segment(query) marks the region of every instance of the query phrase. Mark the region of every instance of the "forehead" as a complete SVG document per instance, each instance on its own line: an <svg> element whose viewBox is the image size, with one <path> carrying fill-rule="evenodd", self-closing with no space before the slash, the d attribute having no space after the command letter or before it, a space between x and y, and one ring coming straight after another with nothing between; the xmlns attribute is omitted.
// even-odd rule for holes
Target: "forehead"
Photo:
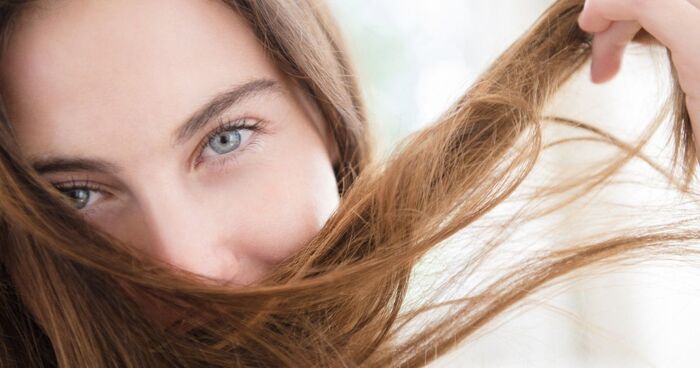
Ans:
<svg viewBox="0 0 700 368"><path fill-rule="evenodd" d="M163 130L158 122L181 119L214 94L228 88L233 84L259 77L279 77L274 66L243 19L221 0L59 0L41 2L21 15L0 66L1 87L8 106L8 111L19 132L33 129L33 133L55 135L47 144L57 141L55 134L71 135L88 126L107 130L116 125L134 125L142 129ZM50 129L35 130L37 124Z"/></svg>

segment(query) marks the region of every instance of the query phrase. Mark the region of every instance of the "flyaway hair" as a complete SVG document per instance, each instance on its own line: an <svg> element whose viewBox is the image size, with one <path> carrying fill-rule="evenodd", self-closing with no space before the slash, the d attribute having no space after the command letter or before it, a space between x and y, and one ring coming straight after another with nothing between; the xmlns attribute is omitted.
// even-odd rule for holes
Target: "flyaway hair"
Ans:
<svg viewBox="0 0 700 368"><path fill-rule="evenodd" d="M697 251L688 244L700 238L687 215L661 225L644 227L590 241L563 244L530 258L465 294L407 307L406 297L414 266L432 249L464 229L468 229L514 195L550 148L583 140L547 142L542 132L551 125L564 125L581 132L593 144L606 144L619 150L616 158L577 178L537 188L513 216L490 227L497 235L463 240L465 255L461 269L447 283L475 272L486 258L499 252L514 228L556 211L585 194L610 184L610 179L632 160L643 160L668 179L678 192L694 195L689 188L698 162L684 95L671 69L674 87L663 110L640 140L631 144L587 123L544 114L544 106L591 56L591 37L576 25L584 0L557 0L522 37L506 50L464 95L432 125L407 137L385 161L374 160L368 122L354 73L343 42L324 4L311 0L229 0L232 9L243 16L280 67L303 86L320 107L338 145L341 161L335 169L342 199L337 210L313 240L261 282L253 286L232 288L162 265L88 225L21 157L4 110L0 120L0 367L422 367L468 339L529 296L585 268L635 259L690 257ZM667 119L673 122L673 169L667 170L640 152L652 133ZM31 1L0 1L4 46L23 11L31 11ZM169 329L158 325L142 309L143 300L177 312L181 319Z"/></svg>

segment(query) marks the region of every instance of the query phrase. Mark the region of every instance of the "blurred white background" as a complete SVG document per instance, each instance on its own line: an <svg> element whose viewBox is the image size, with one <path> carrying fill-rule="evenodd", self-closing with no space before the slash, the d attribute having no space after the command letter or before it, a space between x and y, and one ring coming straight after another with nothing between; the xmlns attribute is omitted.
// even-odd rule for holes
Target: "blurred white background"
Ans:
<svg viewBox="0 0 700 368"><path fill-rule="evenodd" d="M453 353L434 363L433 367L700 367L700 352L695 345L700 339L700 270L690 267L645 264L604 273L590 273L560 288L532 298L527 307L498 321ZM457 98L493 60L531 25L552 1L548 0L443 0L429 1L407 0L329 0L350 44L374 123L385 152L407 134L429 124ZM668 88L662 49L629 48L621 74L613 81L601 86L590 84L585 67L562 91L550 106L552 112L598 125L629 141L635 140L657 111ZM526 246L555 247L561 239L582 237L591 231L654 222L632 208L611 204L657 206L657 220L680 208L682 199L667 191L662 180L644 165L634 163L626 172L646 186L617 186L599 193L590 203L571 208L546 222L533 225ZM573 146L558 150L551 167L555 175L561 175L612 152L594 144L581 149ZM659 134L646 151L661 162L667 153L666 136ZM438 274L445 265L445 256L425 263L421 270ZM448 250L457 263L466 256L462 243ZM515 248L514 255L526 242L509 244Z"/></svg>
<svg viewBox="0 0 700 368"><path fill-rule="evenodd" d="M431 1L409 0L329 0L352 49L370 108L384 143L385 148L407 133L431 122L456 99L497 56L524 31L549 4L550 0L443 0Z"/></svg>

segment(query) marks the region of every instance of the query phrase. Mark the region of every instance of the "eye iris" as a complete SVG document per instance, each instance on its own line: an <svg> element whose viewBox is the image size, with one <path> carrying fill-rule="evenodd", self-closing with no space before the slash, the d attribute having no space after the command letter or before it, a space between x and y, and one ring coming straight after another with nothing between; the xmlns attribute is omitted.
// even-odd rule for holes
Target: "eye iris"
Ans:
<svg viewBox="0 0 700 368"><path fill-rule="evenodd" d="M73 204L77 209L81 209L85 207L89 200L90 195L88 190L82 189L72 189L65 193L72 201L73 199Z"/></svg>
<svg viewBox="0 0 700 368"><path fill-rule="evenodd" d="M219 154L224 154L230 152L234 150L240 145L241 137L239 132L234 130L235 131L229 131L218 134L209 141L209 145L213 150Z"/></svg>

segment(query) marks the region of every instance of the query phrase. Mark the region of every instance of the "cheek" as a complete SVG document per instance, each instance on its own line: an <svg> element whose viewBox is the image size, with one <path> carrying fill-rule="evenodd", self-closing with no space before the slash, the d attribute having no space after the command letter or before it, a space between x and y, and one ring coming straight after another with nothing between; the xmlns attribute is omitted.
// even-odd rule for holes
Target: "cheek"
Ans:
<svg viewBox="0 0 700 368"><path fill-rule="evenodd" d="M251 244L254 248L246 250L257 258L272 263L277 263L300 249L317 234L338 205L339 197L335 178L330 160L320 141L309 144L308 140L297 139L289 150L270 149L263 163L257 165L256 173L247 178L248 182L245 186L255 190L249 191L242 208L248 209L250 215L246 220L247 225L241 244Z"/></svg>

